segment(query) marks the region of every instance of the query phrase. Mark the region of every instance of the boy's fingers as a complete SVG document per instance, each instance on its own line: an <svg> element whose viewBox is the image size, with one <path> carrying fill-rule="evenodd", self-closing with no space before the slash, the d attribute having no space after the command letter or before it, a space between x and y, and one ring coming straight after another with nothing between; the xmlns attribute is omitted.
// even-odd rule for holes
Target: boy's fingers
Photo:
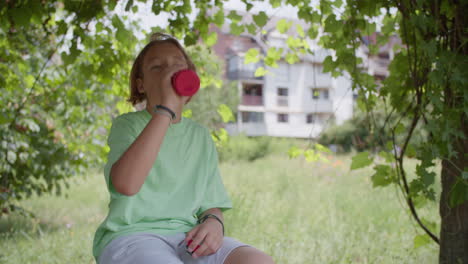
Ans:
<svg viewBox="0 0 468 264"><path fill-rule="evenodd" d="M190 252L194 252L195 248L202 245L202 241L204 240L206 236L206 232L200 231L191 239L194 240L190 243L189 250Z"/></svg>
<svg viewBox="0 0 468 264"><path fill-rule="evenodd" d="M190 231L186 233L185 242L187 243L191 240L192 240L194 236L196 236L197 231L198 233L198 229L199 227L197 226L191 230Z"/></svg>
<svg viewBox="0 0 468 264"><path fill-rule="evenodd" d="M206 236L205 240L198 250L191 255L195 258L203 256L205 256L213 254L220 248L221 244L219 241L215 241L211 239L209 235Z"/></svg>
<svg viewBox="0 0 468 264"><path fill-rule="evenodd" d="M205 252L208 250L208 246L204 244L197 246L194 250L192 255L194 258L207 255L208 252Z"/></svg>

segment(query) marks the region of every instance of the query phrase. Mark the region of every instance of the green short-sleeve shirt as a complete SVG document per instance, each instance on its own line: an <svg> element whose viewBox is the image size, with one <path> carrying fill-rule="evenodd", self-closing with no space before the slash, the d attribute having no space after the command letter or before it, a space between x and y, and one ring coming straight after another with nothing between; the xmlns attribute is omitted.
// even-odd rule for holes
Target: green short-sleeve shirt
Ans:
<svg viewBox="0 0 468 264"><path fill-rule="evenodd" d="M171 234L190 231L196 224L197 215L210 208L219 208L223 211L232 207L232 203L226 192L219 172L217 152L209 131L191 119L182 118L181 122L170 126L165 136L156 160L139 192L132 196L126 196L119 193L114 189L109 176L111 167L121 156L134 141L150 121L151 115L146 109L121 115L114 119L108 139L110 150L107 163L104 169L105 178L110 195L109 212L106 218L96 231L93 246L93 255L97 258L108 243L119 236L140 232L145 232L159 234Z"/></svg>

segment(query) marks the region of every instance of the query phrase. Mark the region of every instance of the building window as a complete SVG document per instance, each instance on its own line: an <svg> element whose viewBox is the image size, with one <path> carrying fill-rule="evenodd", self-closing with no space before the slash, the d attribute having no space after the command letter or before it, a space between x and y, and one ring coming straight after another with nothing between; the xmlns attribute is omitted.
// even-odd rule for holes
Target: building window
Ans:
<svg viewBox="0 0 468 264"><path fill-rule="evenodd" d="M262 96L262 85L258 84L243 84L243 95L261 96Z"/></svg>
<svg viewBox="0 0 468 264"><path fill-rule="evenodd" d="M306 122L307 124L311 124L316 123L316 115L312 114L307 114L306 118Z"/></svg>
<svg viewBox="0 0 468 264"><path fill-rule="evenodd" d="M378 57L381 59L386 59L386 60L390 59L390 56L388 52L382 52L378 54Z"/></svg>
<svg viewBox="0 0 468 264"><path fill-rule="evenodd" d="M277 105L280 106L288 106L288 88L280 87L278 87L277 90Z"/></svg>
<svg viewBox="0 0 468 264"><path fill-rule="evenodd" d="M285 114L281 113L283 114L278 114L277 117L278 122L281 123L288 123L288 114Z"/></svg>
<svg viewBox="0 0 468 264"><path fill-rule="evenodd" d="M329 90L328 89L326 90L322 90L322 98L326 100L330 99L329 98Z"/></svg>
<svg viewBox="0 0 468 264"><path fill-rule="evenodd" d="M279 87L277 90L277 95L280 96L288 96L288 88L283 88Z"/></svg>
<svg viewBox="0 0 468 264"><path fill-rule="evenodd" d="M228 72L234 72L238 70L239 69L238 65L239 67L239 57L237 56L232 56L232 57L228 59Z"/></svg>
<svg viewBox="0 0 468 264"><path fill-rule="evenodd" d="M321 99L322 100L328 100L329 98L329 89L327 88L316 88L312 89L312 99L317 100Z"/></svg>
<svg viewBox="0 0 468 264"><path fill-rule="evenodd" d="M381 74L374 74L374 79L379 83L383 81L384 79L385 81L386 76Z"/></svg>
<svg viewBox="0 0 468 264"><path fill-rule="evenodd" d="M241 112L242 122L245 123L263 123L264 119L264 116L262 112Z"/></svg>

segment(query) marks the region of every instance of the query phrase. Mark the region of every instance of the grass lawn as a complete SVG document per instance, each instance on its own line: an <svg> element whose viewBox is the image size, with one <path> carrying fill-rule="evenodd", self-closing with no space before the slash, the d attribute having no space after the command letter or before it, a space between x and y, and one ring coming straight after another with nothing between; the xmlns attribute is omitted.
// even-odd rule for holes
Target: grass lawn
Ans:
<svg viewBox="0 0 468 264"><path fill-rule="evenodd" d="M301 158L291 160L284 154L274 154L253 162L228 162L220 165L225 184L236 208L225 213L227 234L267 252L279 263L438 263L438 248L433 244L415 249L413 245L414 235L422 233L410 217L394 187L373 189L370 180L371 170L349 171L350 156L333 156L330 163L307 163ZM0 263L94 263L91 253L91 248L94 231L106 215L108 197L102 174L98 172L91 173L73 179L66 197L45 196L24 201L20 204L36 213L38 219L32 220L18 216L0 219ZM437 205L433 203L423 208L421 214L430 221L438 221Z"/></svg>

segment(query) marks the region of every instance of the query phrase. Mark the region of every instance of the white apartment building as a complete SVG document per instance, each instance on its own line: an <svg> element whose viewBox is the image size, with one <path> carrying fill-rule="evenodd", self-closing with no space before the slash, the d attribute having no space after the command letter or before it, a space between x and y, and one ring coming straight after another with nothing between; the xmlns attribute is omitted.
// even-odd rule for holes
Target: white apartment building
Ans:
<svg viewBox="0 0 468 264"><path fill-rule="evenodd" d="M283 60L278 62L279 68L268 67L259 64L244 64L244 53L251 48L256 48L265 53L269 47L286 47L286 35L279 34L275 29L276 22L281 18L271 18L268 24L264 27L269 33L265 35L252 35L246 32L238 36L229 35L229 24L220 29L213 26L211 29L218 32L218 42L213 48L218 55L226 61L226 79L238 81L239 95L241 99L237 109L237 118L236 123L230 123L225 127L230 134L244 133L249 136L273 136L277 137L312 138L318 137L323 130L333 124L340 124L349 119L353 116L354 100L356 93L352 91L352 84L350 78L345 75L337 78L332 77L330 73L324 73L322 64L326 56L330 55L329 51L320 48L314 43L309 43L314 51L313 55L309 54L302 56L300 62L289 64ZM387 64L382 66L378 58L370 61L380 67L374 72L373 64L366 65L366 70L380 78L387 73L379 68L387 68L388 61L382 62ZM254 77L255 70L261 66L265 67L269 72L266 76ZM246 23L251 23L251 15L245 13L243 18ZM301 23L299 20L293 23Z"/></svg>
<svg viewBox="0 0 468 264"><path fill-rule="evenodd" d="M269 136L302 138L317 137L325 127L334 123L340 123L352 117L353 105L353 99L350 80L343 77L333 79L329 73L323 73L321 61L309 59L291 65L284 61L279 61L279 68L267 68L270 73L261 78L254 78L255 68L260 65L244 65L242 56L234 56L230 58L228 69L228 75L233 76L238 72L242 72L238 76L241 101L238 107L237 123L228 125L227 129L231 134L244 133L250 136L268 135Z"/></svg>

